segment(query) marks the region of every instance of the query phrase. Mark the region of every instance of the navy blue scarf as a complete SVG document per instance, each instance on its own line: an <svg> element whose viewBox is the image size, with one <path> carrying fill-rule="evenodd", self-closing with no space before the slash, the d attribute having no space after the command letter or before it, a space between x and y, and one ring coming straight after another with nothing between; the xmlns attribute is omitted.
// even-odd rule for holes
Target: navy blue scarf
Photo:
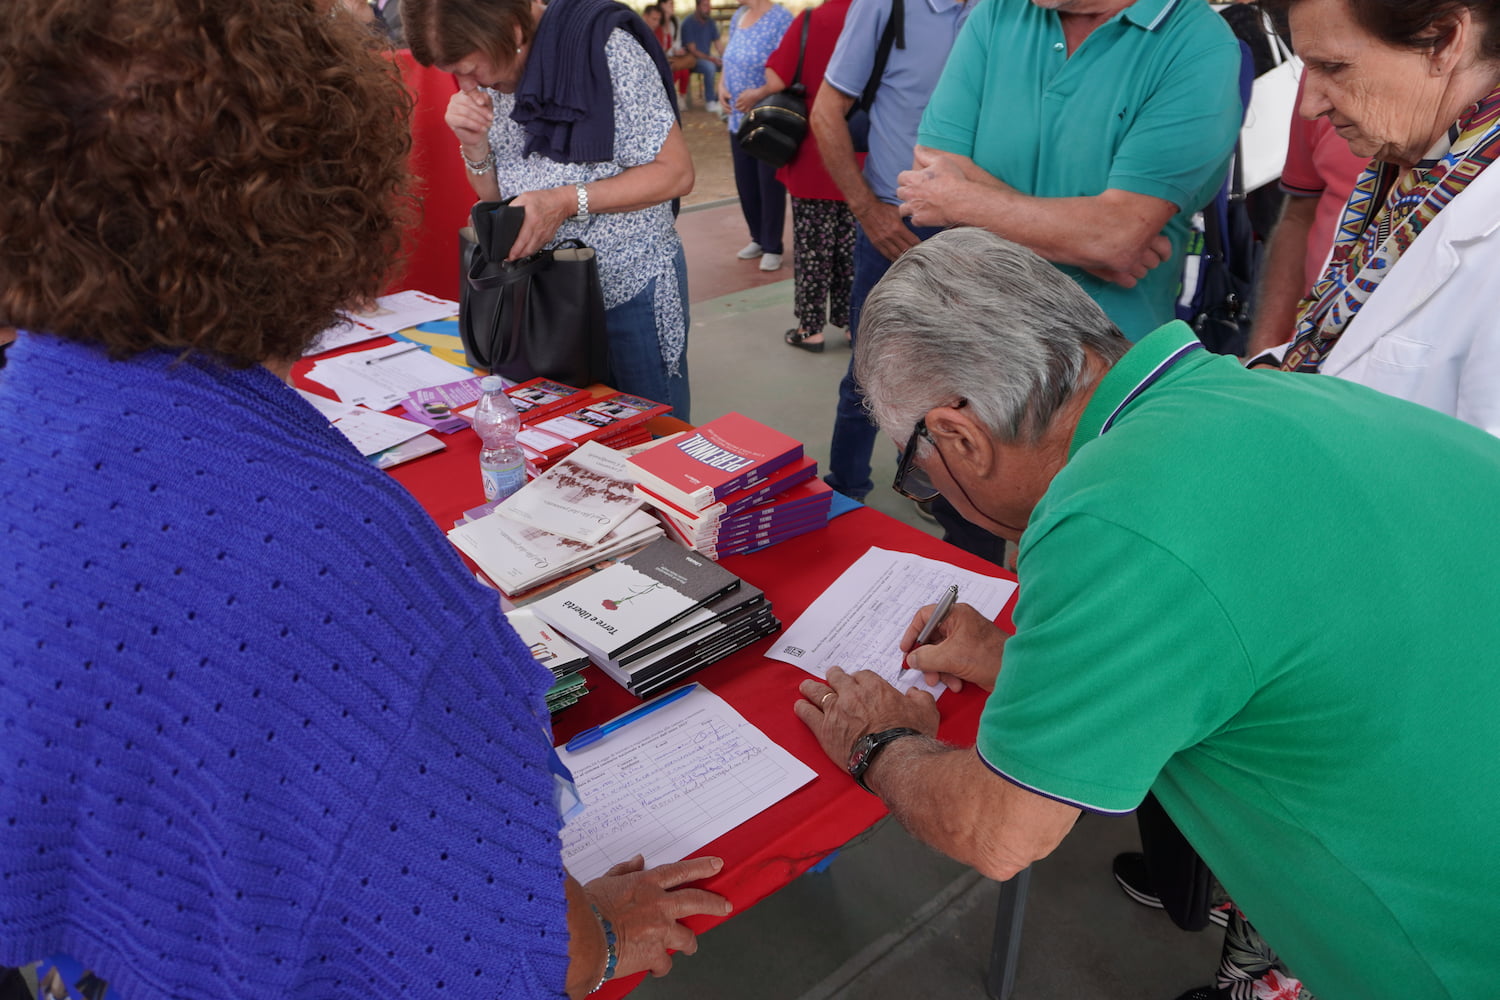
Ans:
<svg viewBox="0 0 1500 1000"><path fill-rule="evenodd" d="M659 42L635 11L614 0L553 0L540 20L510 116L529 134L524 154L538 153L556 162L577 163L609 161L614 157L614 92L604 48L609 35L619 27L629 32L655 61L675 115L679 115L671 70Z"/></svg>

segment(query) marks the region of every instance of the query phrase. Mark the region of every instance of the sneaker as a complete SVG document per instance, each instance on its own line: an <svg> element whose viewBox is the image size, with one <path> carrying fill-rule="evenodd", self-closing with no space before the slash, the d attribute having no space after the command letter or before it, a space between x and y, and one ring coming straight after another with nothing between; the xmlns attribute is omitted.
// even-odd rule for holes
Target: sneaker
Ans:
<svg viewBox="0 0 1500 1000"><path fill-rule="evenodd" d="M705 105L705 109L708 113L715 114L721 114L721 106L719 102L715 101L710 101Z"/></svg>
<svg viewBox="0 0 1500 1000"><path fill-rule="evenodd" d="M1112 868L1114 879L1128 897L1139 904L1156 909L1164 909L1163 903L1152 890L1146 860L1142 852L1124 852L1113 858ZM1232 902L1227 901L1209 909L1208 920L1219 927L1226 927Z"/></svg>
<svg viewBox="0 0 1500 1000"><path fill-rule="evenodd" d="M782 254L774 253L766 253L761 256L759 269L764 272L770 272L778 270L782 267L783 258Z"/></svg>
<svg viewBox="0 0 1500 1000"><path fill-rule="evenodd" d="M737 252L736 257L741 260L750 260L762 256L762 247L758 242L752 241L743 248Z"/></svg>

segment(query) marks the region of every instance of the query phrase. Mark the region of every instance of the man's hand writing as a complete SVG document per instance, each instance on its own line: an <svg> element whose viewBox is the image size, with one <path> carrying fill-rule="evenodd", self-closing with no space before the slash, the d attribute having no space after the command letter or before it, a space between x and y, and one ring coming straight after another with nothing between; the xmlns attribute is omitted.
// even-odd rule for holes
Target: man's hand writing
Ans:
<svg viewBox="0 0 1500 1000"><path fill-rule="evenodd" d="M855 741L867 733L895 727L908 727L935 737L940 719L934 700L928 692L913 688L903 695L877 674L864 670L849 675L836 666L828 670L827 684L816 680L805 680L798 686L803 698L794 705L794 712L814 733L825 753L841 767L845 766Z"/></svg>
<svg viewBox="0 0 1500 1000"><path fill-rule="evenodd" d="M618 959L616 979L649 969L657 977L666 975L672 965L671 951L693 954L697 947L696 935L678 921L699 914L726 916L733 907L724 897L706 890L679 886L716 875L724 865L720 858L702 856L645 870L642 856L612 867L607 873L583 886L589 899L611 923L616 934Z"/></svg>
<svg viewBox="0 0 1500 1000"><path fill-rule="evenodd" d="M919 610L906 630L898 646L906 655L907 666L923 672L929 684L943 683L953 691L960 690L965 679L988 691L993 690L1001 664L1002 652L1007 636L1001 629L969 605L960 603L953 607L924 645L916 646L916 639L937 606L929 605Z"/></svg>

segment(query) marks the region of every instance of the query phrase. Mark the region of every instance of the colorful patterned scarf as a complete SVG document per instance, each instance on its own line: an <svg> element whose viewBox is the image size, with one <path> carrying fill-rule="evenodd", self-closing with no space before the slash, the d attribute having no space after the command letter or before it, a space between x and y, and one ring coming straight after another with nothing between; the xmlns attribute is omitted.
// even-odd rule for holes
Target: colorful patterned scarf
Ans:
<svg viewBox="0 0 1500 1000"><path fill-rule="evenodd" d="M1375 161L1368 165L1355 185L1343 213L1327 270L1300 306L1295 339L1280 367L1285 371L1317 372L1350 322L1426 225L1500 154L1500 91L1498 87L1466 110L1424 160L1408 170L1397 165Z"/></svg>

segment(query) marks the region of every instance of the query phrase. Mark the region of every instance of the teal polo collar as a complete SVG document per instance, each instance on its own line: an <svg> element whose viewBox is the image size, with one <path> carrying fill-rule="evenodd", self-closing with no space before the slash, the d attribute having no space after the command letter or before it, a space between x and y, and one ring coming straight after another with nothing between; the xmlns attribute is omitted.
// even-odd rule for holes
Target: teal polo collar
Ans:
<svg viewBox="0 0 1500 1000"><path fill-rule="evenodd" d="M1069 449L1069 460L1087 443L1108 431L1115 421L1131 404L1179 363L1187 359L1183 367L1195 367L1209 359L1201 343L1186 324L1180 321L1173 321L1149 334L1130 349L1101 379L1077 425Z"/></svg>
<svg viewBox="0 0 1500 1000"><path fill-rule="evenodd" d="M1138 1L1122 11L1119 17L1149 31L1154 31L1164 22L1181 0L1136 0Z"/></svg>

